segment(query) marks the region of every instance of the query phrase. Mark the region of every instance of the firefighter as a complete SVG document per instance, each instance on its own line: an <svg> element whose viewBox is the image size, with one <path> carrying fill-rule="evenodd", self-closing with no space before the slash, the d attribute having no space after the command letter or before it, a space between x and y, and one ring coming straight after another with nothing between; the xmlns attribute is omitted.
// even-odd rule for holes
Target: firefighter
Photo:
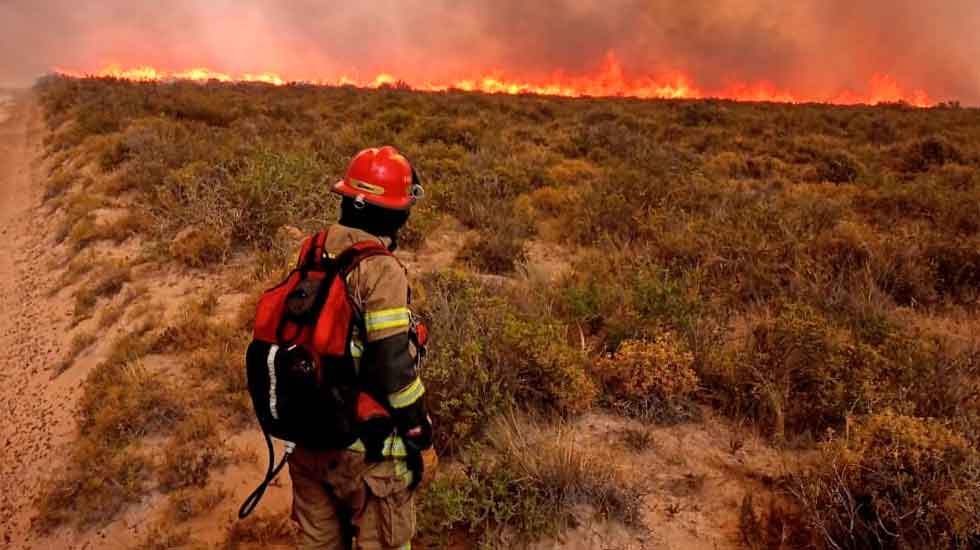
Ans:
<svg viewBox="0 0 980 550"><path fill-rule="evenodd" d="M365 435L344 451L314 451L298 447L288 460L293 490L293 518L302 529L301 549L381 549L410 548L416 525L414 492L423 472L422 456L431 457L432 431L424 400L425 389L417 371L417 347L409 305L410 293L406 270L394 256L376 256L358 265L347 278L351 297L363 321L351 339L351 354L355 358L361 390L383 404L383 422L361 434L372 433L379 439L365 442ZM393 251L399 230L409 218L410 209L423 190L409 161L392 146L362 150L351 160L344 179L333 186L332 191L342 196L339 223L329 229L325 246L328 255L337 255L360 241L377 240Z"/></svg>

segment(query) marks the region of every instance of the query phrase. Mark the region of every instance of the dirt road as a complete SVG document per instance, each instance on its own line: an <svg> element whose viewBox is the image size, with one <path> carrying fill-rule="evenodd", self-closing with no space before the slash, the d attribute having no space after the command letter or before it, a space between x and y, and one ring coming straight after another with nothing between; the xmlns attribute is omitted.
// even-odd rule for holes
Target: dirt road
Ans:
<svg viewBox="0 0 980 550"><path fill-rule="evenodd" d="M31 542L30 521L34 513L33 499L42 480L63 462L64 450L74 431L72 416L79 381L52 377L51 365L60 357L67 307L45 297L52 283L47 276L54 258L46 243L50 224L40 206L42 193L38 164L42 126L39 112L28 93L0 92L0 313L0 400L3 416L0 420L0 547L15 549L36 547Z"/></svg>

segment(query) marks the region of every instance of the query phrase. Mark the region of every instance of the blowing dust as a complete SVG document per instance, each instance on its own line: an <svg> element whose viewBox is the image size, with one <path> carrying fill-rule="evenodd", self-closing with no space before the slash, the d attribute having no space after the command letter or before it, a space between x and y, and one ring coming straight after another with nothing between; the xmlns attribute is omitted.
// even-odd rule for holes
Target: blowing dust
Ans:
<svg viewBox="0 0 980 550"><path fill-rule="evenodd" d="M4 94L0 93L0 124L5 123L10 117L10 112L13 105L13 98L9 95Z"/></svg>

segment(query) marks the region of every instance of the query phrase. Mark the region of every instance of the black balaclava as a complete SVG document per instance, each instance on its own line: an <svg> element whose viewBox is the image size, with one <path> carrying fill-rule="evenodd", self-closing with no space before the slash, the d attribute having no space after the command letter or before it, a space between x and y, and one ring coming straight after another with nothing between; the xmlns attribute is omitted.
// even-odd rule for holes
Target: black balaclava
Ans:
<svg viewBox="0 0 980 550"><path fill-rule="evenodd" d="M341 203L339 223L345 226L362 230L378 237L386 237L391 239L390 251L394 251L397 247L397 233L407 222L410 213L409 209L401 210L388 209L367 203L360 207L356 206L353 198L343 197Z"/></svg>

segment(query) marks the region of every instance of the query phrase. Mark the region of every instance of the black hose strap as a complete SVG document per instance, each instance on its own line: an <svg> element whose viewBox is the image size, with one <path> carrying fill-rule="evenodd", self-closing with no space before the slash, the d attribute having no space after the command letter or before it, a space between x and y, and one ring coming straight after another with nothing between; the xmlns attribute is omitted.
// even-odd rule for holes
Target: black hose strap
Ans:
<svg viewBox="0 0 980 550"><path fill-rule="evenodd" d="M265 478L245 500L240 507L238 514L238 519L244 519L254 511L269 485L275 478L285 465L294 448L292 444L288 444L281 461L276 466L274 446L271 437L263 429L263 434L267 443L268 453L268 469Z"/></svg>

